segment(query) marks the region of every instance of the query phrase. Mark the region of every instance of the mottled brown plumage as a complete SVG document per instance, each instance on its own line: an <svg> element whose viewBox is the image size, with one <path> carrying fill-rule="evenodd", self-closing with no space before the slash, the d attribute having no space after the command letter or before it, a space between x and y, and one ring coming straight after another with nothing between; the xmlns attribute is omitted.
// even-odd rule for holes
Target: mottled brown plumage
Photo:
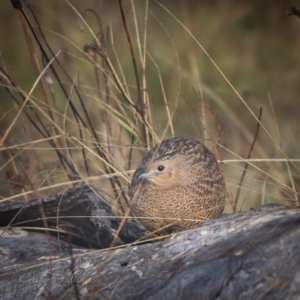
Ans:
<svg viewBox="0 0 300 300"><path fill-rule="evenodd" d="M132 213L144 226L147 230L161 234L180 231L188 228L196 224L218 216L223 212L226 196L224 179L218 165L216 159L211 151L204 145L196 140L181 138L174 138L165 140L158 144L147 153L139 165L133 176L129 191L132 205Z"/></svg>

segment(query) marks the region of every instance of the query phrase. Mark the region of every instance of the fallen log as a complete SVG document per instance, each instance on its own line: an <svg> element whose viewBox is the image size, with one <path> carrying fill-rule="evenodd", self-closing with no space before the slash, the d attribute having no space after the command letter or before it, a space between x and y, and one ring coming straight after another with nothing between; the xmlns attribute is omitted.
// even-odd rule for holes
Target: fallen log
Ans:
<svg viewBox="0 0 300 300"><path fill-rule="evenodd" d="M0 299L179 299L300 299L300 209L276 205L265 205L250 211L223 216L205 223L198 227L175 235L163 241L131 245L119 245L119 249L89 250L58 240L42 234L33 238L36 233L24 234L20 237L5 237L0 240L1 254L0 285ZM34 253L34 239L43 240L44 252L40 248ZM26 243L30 238L32 242Z"/></svg>
<svg viewBox="0 0 300 300"><path fill-rule="evenodd" d="M114 238L115 232L118 229L122 219L115 216L112 212L111 207L107 202L103 196L101 196L96 188L90 185L85 184L83 185L77 185L64 192L40 199L36 199L25 202L23 201L16 201L0 203L0 227L10 227L20 226L37 230L42 231L45 226L44 221L47 222L48 232L64 240L71 238L70 243L88 248L108 248L111 244ZM132 242L146 235L146 231L141 229L132 222L126 222L121 231L114 245L120 245Z"/></svg>

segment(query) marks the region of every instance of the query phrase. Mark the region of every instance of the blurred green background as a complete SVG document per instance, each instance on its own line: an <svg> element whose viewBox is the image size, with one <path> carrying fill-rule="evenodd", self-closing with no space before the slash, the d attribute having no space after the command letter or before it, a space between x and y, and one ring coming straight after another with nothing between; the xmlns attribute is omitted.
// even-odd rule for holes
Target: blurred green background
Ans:
<svg viewBox="0 0 300 300"><path fill-rule="evenodd" d="M237 155L246 158L257 126L256 120L188 32L187 29L206 50L234 87L257 116L262 106L262 123L274 139L275 144L261 128L251 157L263 159L284 158L278 147L282 148L290 158L299 159L300 145L300 18L284 13L292 6L300 6L300 1L229 1L158 1L164 6L188 28L183 28L167 11L155 1L150 1L147 16L147 27L145 32L145 18L146 0L122 0L124 11L138 64L139 76L142 71L137 44L137 37L132 3L137 16L137 25L141 41L147 32L147 88L156 132L160 135L167 124L167 118L159 76L161 75L165 94L171 108L178 104L173 118L175 135L202 139L204 126L196 111L203 98L208 107L208 117L215 126L207 129L215 137L220 134L220 143ZM93 38L88 29L80 30L78 24L78 16L66 1L57 0L47 1L28 1L43 29L48 42L56 53L61 51L59 58L71 77L77 80L82 86L97 87L92 65L87 63L81 50L86 43L92 42ZM272 163L266 162L258 164L266 173L250 167L243 186L244 190L239 207L246 209L264 202L284 201L297 198L300 191L299 174L292 169L292 173L288 176L288 169L283 162ZM34 70L18 12L14 9L9 1L2 1L0 12L0 49L8 72L25 91L29 91L37 77ZM107 52L116 70L120 74L119 61L124 73L133 99L137 100L136 85L130 52L123 25L118 1L86 1L69 1L80 12L86 9L93 9L100 17L108 43ZM221 153L224 160L226 181L229 193L234 199L245 162L235 165L225 160L236 158L233 154L221 148ZM4 88L0 88L0 98L1 134L5 132L15 114L13 103ZM20 129L24 125L21 118L10 134L9 139L11 144L22 142L24 133ZM87 12L86 20L92 29L97 32L97 20L92 13ZM58 87L54 85L59 107L63 110L66 104ZM96 111L93 103L86 103L91 115L96 123L100 109ZM24 9L33 25L34 19L25 5ZM71 90L71 85L62 74L67 87ZM262 201L262 195L265 188L269 190ZM282 185L270 179L273 175ZM40 97L40 93L37 89L35 96ZM220 133L216 129L218 123L220 127ZM1 179L5 183L5 172ZM1 157L3 166L6 158ZM151 59L158 65L159 71ZM285 186L292 187L293 192ZM113 51L112 40L116 51ZM53 162L51 157L49 168ZM2 192L3 198L7 192ZM166 135L170 137L170 130Z"/></svg>

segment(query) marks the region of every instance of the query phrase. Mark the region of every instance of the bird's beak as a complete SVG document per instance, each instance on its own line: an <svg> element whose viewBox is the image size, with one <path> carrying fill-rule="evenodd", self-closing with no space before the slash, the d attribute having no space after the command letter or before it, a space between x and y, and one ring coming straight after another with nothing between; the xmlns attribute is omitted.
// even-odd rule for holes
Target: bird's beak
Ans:
<svg viewBox="0 0 300 300"><path fill-rule="evenodd" d="M156 176L156 174L154 173L143 173L139 175L138 179L145 179L150 178Z"/></svg>

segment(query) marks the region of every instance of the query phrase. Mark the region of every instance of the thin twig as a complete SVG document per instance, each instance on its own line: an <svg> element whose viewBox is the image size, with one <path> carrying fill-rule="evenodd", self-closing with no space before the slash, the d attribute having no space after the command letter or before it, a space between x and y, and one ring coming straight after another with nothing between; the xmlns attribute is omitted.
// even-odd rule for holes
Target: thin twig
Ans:
<svg viewBox="0 0 300 300"><path fill-rule="evenodd" d="M262 113L262 108L261 106L259 113L258 119L259 121L257 124L256 130L253 142L252 142L247 159L250 159L252 151L254 147L255 143L257 139L258 134L260 126L260 124ZM236 211L237 203L241 188L249 163L247 162L246 162L241 179L239 183L238 191L237 192L234 203L234 212Z"/></svg>
<svg viewBox="0 0 300 300"><path fill-rule="evenodd" d="M143 109L145 104L142 98L141 93L139 78L137 67L136 60L131 40L129 32L127 25L125 16L122 4L122 0L119 0L119 5L122 18L123 24L128 42L132 59L137 86L138 98L137 104L140 103L140 109L141 115L143 122L142 121L143 133L143 144L147 146L147 134L145 124L145 116L144 109Z"/></svg>

